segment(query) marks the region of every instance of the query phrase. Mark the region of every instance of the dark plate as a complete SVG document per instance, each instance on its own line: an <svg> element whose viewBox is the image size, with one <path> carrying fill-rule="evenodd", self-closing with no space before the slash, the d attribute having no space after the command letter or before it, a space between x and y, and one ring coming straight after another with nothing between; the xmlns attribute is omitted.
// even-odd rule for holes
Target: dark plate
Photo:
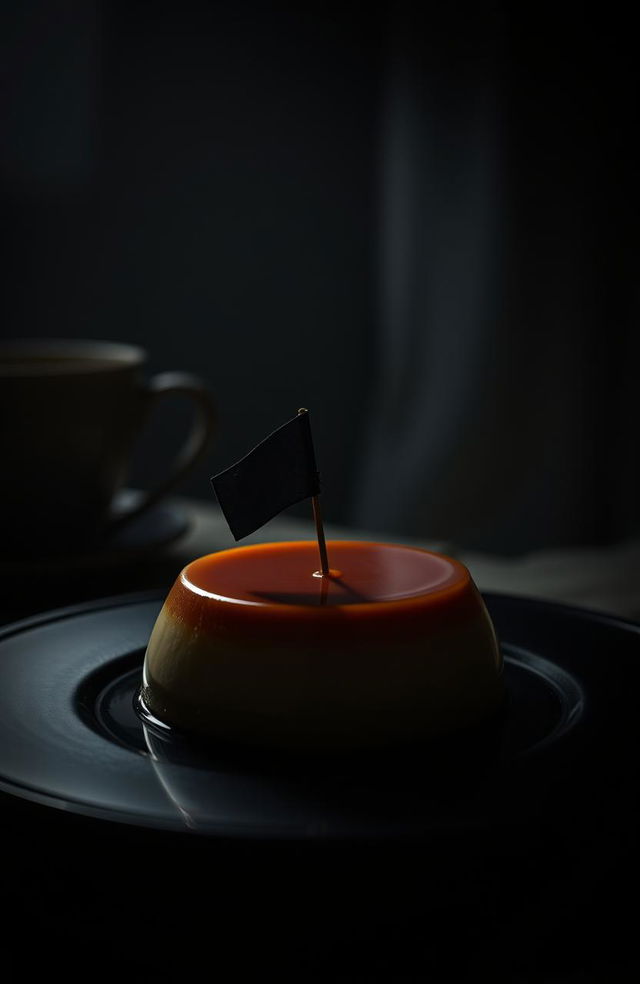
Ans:
<svg viewBox="0 0 640 984"><path fill-rule="evenodd" d="M201 750L182 737L142 723L134 707L146 641L162 601L157 596L130 596L49 614L7 627L0 634L0 789L19 797L91 817L146 827L234 837L303 839L441 836L451 831L522 830L558 816L568 817L595 792L595 783L604 783L632 768L636 729L631 727L637 671L638 628L622 621L555 605L501 596L487 598L503 647L508 698L503 713L484 727L445 742L377 755L326 759L268 757L227 748Z"/></svg>
<svg viewBox="0 0 640 984"><path fill-rule="evenodd" d="M503 717L454 742L354 760L261 759L234 749L204 750L152 724L146 735L133 706L144 646L162 599L135 595L48 614L5 628L0 634L0 806L5 856L3 875L7 907L2 969L37 967L49 975L55 965L120 980L126 968L143 979L176 980L231 966L239 979L258 980L272 967L279 980L491 981L566 984L635 978L637 921L628 901L637 883L637 712L639 628L621 621L559 606L502 596L486 597L504 648L509 696ZM29 952L10 941L23 939L26 925L34 943Z"/></svg>

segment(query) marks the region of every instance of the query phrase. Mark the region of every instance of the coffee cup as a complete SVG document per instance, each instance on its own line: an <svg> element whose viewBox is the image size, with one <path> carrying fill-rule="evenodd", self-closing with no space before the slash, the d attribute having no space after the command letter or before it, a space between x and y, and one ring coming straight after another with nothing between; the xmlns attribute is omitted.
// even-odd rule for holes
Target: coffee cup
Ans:
<svg viewBox="0 0 640 984"><path fill-rule="evenodd" d="M0 343L0 464L2 495L0 518L1 552L5 557L81 551L97 547L112 531L145 512L178 483L202 456L212 435L214 417L212 399L200 379L185 372L166 372L145 380L142 373L147 353L135 346L106 341L30 339ZM135 443L155 403L173 393L185 395L193 402L194 415L188 437L159 485L141 495L133 506L116 512L114 498L125 482Z"/></svg>

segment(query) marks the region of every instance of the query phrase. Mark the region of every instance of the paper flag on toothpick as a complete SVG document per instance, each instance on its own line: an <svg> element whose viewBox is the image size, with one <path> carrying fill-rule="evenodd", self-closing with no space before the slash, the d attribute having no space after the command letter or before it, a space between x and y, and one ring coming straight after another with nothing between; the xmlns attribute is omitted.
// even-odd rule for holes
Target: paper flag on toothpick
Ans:
<svg viewBox="0 0 640 984"><path fill-rule="evenodd" d="M239 461L210 479L223 513L236 541L248 536L286 508L304 499L317 496L321 489L317 470L308 412L302 412L277 429Z"/></svg>

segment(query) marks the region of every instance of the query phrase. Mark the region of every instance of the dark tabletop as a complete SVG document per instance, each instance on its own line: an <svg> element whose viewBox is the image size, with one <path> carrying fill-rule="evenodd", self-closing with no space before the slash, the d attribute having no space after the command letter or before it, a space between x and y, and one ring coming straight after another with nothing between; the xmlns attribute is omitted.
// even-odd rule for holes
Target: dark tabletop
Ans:
<svg viewBox="0 0 640 984"><path fill-rule="evenodd" d="M80 817L2 796L0 803L4 856L3 892L8 913L3 962L24 972L66 968L67 979L84 979L101 971L124 979L141 972L161 980L204 972L214 979L253 979L256 975L295 980L386 980L475 981L489 975L496 981L568 982L626 979L635 967L635 910L636 846L628 823L615 824L615 789L636 779L614 767L615 785L607 791L595 784L592 792L602 836L591 826L587 837L579 823L559 850L555 831L540 829L525 851L487 841L486 852L460 853L456 871L443 870L427 848L414 844L343 843L338 845L259 844L137 829ZM177 550L102 569L30 573L4 578L0 619L5 623L37 612L105 596L149 589L167 590L183 563ZM589 852L596 841L611 863L590 865ZM537 620L532 610L525 635L535 640ZM521 625L522 608L501 616ZM611 659L604 633L602 659ZM602 798L609 796L612 810L603 809ZM29 926L26 945L19 933Z"/></svg>

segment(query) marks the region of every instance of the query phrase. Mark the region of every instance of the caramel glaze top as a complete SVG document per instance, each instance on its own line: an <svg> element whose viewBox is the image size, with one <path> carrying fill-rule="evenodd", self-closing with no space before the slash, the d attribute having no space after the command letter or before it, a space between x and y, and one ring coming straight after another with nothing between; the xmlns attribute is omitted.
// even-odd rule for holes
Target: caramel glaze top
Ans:
<svg viewBox="0 0 640 984"><path fill-rule="evenodd" d="M270 631L294 644L322 641L342 645L359 641L412 641L429 631L447 631L488 617L481 599L466 568L454 559L417 548L389 544L354 541L331 541L327 544L331 575L319 576L317 544L311 541L260 544L226 550L197 559L183 570L166 601L166 611L199 634L214 632L218 638L240 634L245 642L252 637L264 644Z"/></svg>

